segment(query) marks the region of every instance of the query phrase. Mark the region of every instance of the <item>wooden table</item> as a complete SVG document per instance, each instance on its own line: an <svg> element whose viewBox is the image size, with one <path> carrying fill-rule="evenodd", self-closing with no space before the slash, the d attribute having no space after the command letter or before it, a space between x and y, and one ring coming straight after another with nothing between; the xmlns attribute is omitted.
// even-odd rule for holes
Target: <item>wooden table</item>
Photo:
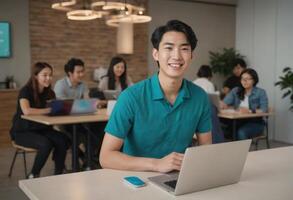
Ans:
<svg viewBox="0 0 293 200"><path fill-rule="evenodd" d="M148 182L147 177L156 175L159 173L147 172L142 172L122 171L106 169L89 171L62 175L19 181L19 186L24 193L31 199L36 200L77 200L84 199L88 200L103 199L112 200L117 199L138 200L146 200L150 199L161 200L177 199L184 200L272 200L292 200L293 194L292 185L293 187L293 147L287 147L250 152L248 155L246 163L239 183L188 194L175 197L162 190L156 186ZM138 176L148 183L146 186L138 189L132 189L122 183L123 177L132 175Z"/></svg>
<svg viewBox="0 0 293 200"><path fill-rule="evenodd" d="M99 109L95 114L85 115L78 115L58 116L38 115L22 115L21 117L24 119L40 123L47 125L61 125L72 124L73 126L73 133L72 154L72 168L73 172L77 171L77 160L78 162L77 155L77 139L76 125L79 124L84 123L97 122L108 121L109 116L105 113L107 113L106 109ZM88 162L90 162L89 158L88 157Z"/></svg>
<svg viewBox="0 0 293 200"><path fill-rule="evenodd" d="M218 112L218 117L221 118L229 119L233 121L233 130L232 137L233 135L233 140L236 140L236 130L237 120L244 119L254 118L263 117L268 117L274 114L272 112L264 113L241 113L234 111L236 112L231 112L223 110L220 110L219 114Z"/></svg>

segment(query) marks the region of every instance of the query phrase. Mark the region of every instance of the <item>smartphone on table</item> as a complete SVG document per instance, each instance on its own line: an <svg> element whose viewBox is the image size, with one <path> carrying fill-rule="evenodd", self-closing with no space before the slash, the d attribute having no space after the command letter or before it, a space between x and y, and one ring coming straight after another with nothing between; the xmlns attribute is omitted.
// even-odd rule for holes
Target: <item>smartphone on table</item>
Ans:
<svg viewBox="0 0 293 200"><path fill-rule="evenodd" d="M124 182L125 183L130 186L134 188L137 188L145 186L146 184L143 180L136 176L128 176L123 178Z"/></svg>

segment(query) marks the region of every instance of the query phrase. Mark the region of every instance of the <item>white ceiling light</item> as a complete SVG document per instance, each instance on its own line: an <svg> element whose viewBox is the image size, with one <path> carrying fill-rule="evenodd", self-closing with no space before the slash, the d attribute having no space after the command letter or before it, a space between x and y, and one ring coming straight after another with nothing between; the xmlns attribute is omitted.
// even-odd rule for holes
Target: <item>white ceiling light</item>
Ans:
<svg viewBox="0 0 293 200"><path fill-rule="evenodd" d="M99 18L105 17L107 25L117 27L119 26L119 23L145 23L151 21L151 16L144 15L145 9L144 7L136 6L125 2L127 1L122 2L100 1L82 0L82 8L76 9L77 4L77 0L69 0L65 1L61 1L57 3L52 4L52 8L58 10L67 11L67 15L68 19L73 20L91 20Z"/></svg>
<svg viewBox="0 0 293 200"><path fill-rule="evenodd" d="M99 18L103 17L102 16L102 14L94 11L92 10L74 10L67 12L67 15L68 19L73 20L91 20Z"/></svg>
<svg viewBox="0 0 293 200"><path fill-rule="evenodd" d="M118 27L119 25L119 23L145 23L151 21L151 17L149 16L141 15L137 15L133 14L131 15L113 16L109 19L106 20L106 24L110 26Z"/></svg>
<svg viewBox="0 0 293 200"><path fill-rule="evenodd" d="M54 9L64 11L68 11L72 9L68 6L72 6L76 4L76 0L71 0L69 1L65 1L57 3L53 3L51 7Z"/></svg>

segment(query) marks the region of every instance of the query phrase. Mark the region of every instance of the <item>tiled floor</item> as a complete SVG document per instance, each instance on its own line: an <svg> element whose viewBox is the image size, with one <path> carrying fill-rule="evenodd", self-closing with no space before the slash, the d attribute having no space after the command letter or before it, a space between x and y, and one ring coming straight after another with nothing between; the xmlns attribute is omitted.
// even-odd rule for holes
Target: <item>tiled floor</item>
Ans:
<svg viewBox="0 0 293 200"><path fill-rule="evenodd" d="M15 152L15 149L11 147L12 148L0 148L0 158L1 162L0 165L0 199L3 200L24 200L28 199L24 194L18 187L18 180L25 179L24 170L23 158L21 154L17 156L13 171L11 178L8 177L9 168L11 164L13 156ZM49 160L48 160L45 166L42 170L41 172L41 176L49 176L53 174L54 170L54 166L53 161ZM32 166L34 157L35 155L34 153L30 153L26 155L26 156L28 172L29 172ZM66 166L70 166L71 162L71 154L69 153L66 160ZM51 155L50 158L51 160Z"/></svg>
<svg viewBox="0 0 293 200"><path fill-rule="evenodd" d="M0 200L24 200L28 199L24 194L18 187L18 180L24 179L24 169L23 160L20 154L18 158L17 158L13 172L12 177L8 179L8 173L9 169L14 153L15 149L11 148L0 148L0 161L1 159L0 166ZM41 176L49 176L53 174L53 162L49 159L42 171ZM27 154L27 162L28 170L30 170L34 158L34 154ZM271 148L281 147L288 146L288 144L272 141L271 144ZM70 154L67 156L66 165L70 166L71 155ZM259 149L264 149L265 147L264 141L261 141L260 144Z"/></svg>

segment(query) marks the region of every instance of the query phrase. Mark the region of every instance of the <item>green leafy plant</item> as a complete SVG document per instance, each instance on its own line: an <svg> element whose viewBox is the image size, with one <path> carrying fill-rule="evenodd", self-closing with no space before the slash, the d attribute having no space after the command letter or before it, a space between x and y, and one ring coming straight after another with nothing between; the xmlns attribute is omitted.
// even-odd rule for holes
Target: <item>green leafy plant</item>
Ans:
<svg viewBox="0 0 293 200"><path fill-rule="evenodd" d="M276 82L275 85L275 86L279 86L281 89L282 90L286 90L282 97L283 98L289 96L290 98L291 103L290 110L293 111L293 73L291 68L289 67L287 67L283 69L283 71L284 75L279 77L280 81Z"/></svg>
<svg viewBox="0 0 293 200"><path fill-rule="evenodd" d="M223 48L223 51L221 52L213 52L209 51L210 57L210 64L213 72L221 74L225 76L231 75L233 70L234 64L236 59L241 58L243 59L244 57L233 48Z"/></svg>

